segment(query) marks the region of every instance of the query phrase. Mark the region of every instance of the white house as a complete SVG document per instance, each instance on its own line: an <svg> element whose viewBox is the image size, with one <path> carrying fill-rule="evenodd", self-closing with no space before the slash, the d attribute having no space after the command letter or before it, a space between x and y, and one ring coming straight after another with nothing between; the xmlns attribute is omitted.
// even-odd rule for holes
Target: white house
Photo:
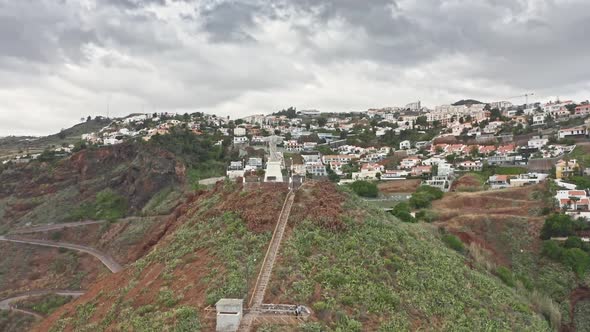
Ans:
<svg viewBox="0 0 590 332"><path fill-rule="evenodd" d="M381 176L381 180L391 180L406 179L409 174L410 173L406 170L386 170Z"/></svg>
<svg viewBox="0 0 590 332"><path fill-rule="evenodd" d="M536 114L534 115L533 116L533 121L532 125L535 126L539 125L543 125L545 124L545 120L546 116L545 114Z"/></svg>
<svg viewBox="0 0 590 332"><path fill-rule="evenodd" d="M354 155L324 155L322 158L323 163L327 164L328 163L334 162L349 163L354 159L356 159Z"/></svg>
<svg viewBox="0 0 590 332"><path fill-rule="evenodd" d="M314 176L326 176L327 174L326 167L320 162L306 162L305 165L306 172L311 174Z"/></svg>
<svg viewBox="0 0 590 332"><path fill-rule="evenodd" d="M510 181L510 186L513 187L519 187L523 186L536 184L540 183L545 180L548 176L548 174L540 173L528 173L526 174L521 174L516 177L517 178L512 178L508 181Z"/></svg>
<svg viewBox="0 0 590 332"><path fill-rule="evenodd" d="M305 163L310 162L321 162L321 157L319 152L302 152L301 155Z"/></svg>
<svg viewBox="0 0 590 332"><path fill-rule="evenodd" d="M246 128L240 127L235 127L233 131L235 136L245 136L246 134Z"/></svg>
<svg viewBox="0 0 590 332"><path fill-rule="evenodd" d="M455 169L454 169L453 165L446 162L441 162L439 163L438 164L437 175L440 176L444 177L448 177L454 174Z"/></svg>
<svg viewBox="0 0 590 332"><path fill-rule="evenodd" d="M254 170L261 169L263 166L263 162L262 158L254 157L252 157L248 159L246 167L246 170Z"/></svg>
<svg viewBox="0 0 590 332"><path fill-rule="evenodd" d="M404 169L411 169L411 168L416 166L416 165L420 164L421 160L419 157L415 156L411 156L403 159L400 164L400 167Z"/></svg>
<svg viewBox="0 0 590 332"><path fill-rule="evenodd" d="M285 150L292 152L302 151L303 149L303 144L300 143L296 140L290 140L286 142L285 141L284 147L285 145Z"/></svg>
<svg viewBox="0 0 590 332"><path fill-rule="evenodd" d="M229 166L228 167L225 175L231 179L234 179L239 177L243 177L245 172L244 166L242 161L231 161Z"/></svg>
<svg viewBox="0 0 590 332"><path fill-rule="evenodd" d="M248 139L246 136L234 136L233 139L233 143L236 144L243 144L248 143L249 140Z"/></svg>
<svg viewBox="0 0 590 332"><path fill-rule="evenodd" d="M374 180L378 178L377 174L383 174L384 170L384 166L379 164L371 163L366 163L361 166L360 172L353 172L352 174L352 178L356 180L359 179L370 180Z"/></svg>
<svg viewBox="0 0 590 332"><path fill-rule="evenodd" d="M483 167L483 166L482 162L478 160L479 161L464 161L459 163L459 168L464 170L471 171L481 171Z"/></svg>
<svg viewBox="0 0 590 332"><path fill-rule="evenodd" d="M535 148L539 149L543 147L548 144L548 139L544 138L534 138L530 140L529 140L527 144L529 148Z"/></svg>
<svg viewBox="0 0 590 332"><path fill-rule="evenodd" d="M411 142L409 140L405 140L405 141L400 142L400 150L407 150L411 148Z"/></svg>
<svg viewBox="0 0 590 332"><path fill-rule="evenodd" d="M559 138L562 139L570 136L574 136L587 135L587 128L583 126L578 126L580 127L576 127L564 129L559 130L558 135Z"/></svg>
<svg viewBox="0 0 590 332"><path fill-rule="evenodd" d="M570 210L587 211L589 210L590 198L586 190L560 190L556 192L555 197L559 204L559 208L564 208Z"/></svg>
<svg viewBox="0 0 590 332"><path fill-rule="evenodd" d="M488 182L488 183L492 189L497 189L508 188L510 185L509 180L509 176L507 175L494 175L489 177Z"/></svg>

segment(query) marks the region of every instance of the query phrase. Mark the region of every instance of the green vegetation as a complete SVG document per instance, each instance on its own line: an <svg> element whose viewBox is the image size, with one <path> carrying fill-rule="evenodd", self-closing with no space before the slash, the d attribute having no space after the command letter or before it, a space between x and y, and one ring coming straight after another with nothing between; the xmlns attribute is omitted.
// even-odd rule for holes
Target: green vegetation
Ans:
<svg viewBox="0 0 590 332"><path fill-rule="evenodd" d="M507 268L503 266L501 266L497 268L495 272L498 277L508 286L511 287L515 287L516 283L513 275L511 271Z"/></svg>
<svg viewBox="0 0 590 332"><path fill-rule="evenodd" d="M174 207L178 204L179 199L182 194L180 191L176 190L172 187L168 187L163 189L152 197L146 204L142 210L142 215L162 215L170 213Z"/></svg>
<svg viewBox="0 0 590 332"><path fill-rule="evenodd" d="M585 190L586 189L590 188L590 176L573 176L567 179L567 181L576 185L577 189Z"/></svg>
<svg viewBox="0 0 590 332"><path fill-rule="evenodd" d="M280 263L275 268L275 273L270 286L271 293L279 297L278 302L288 300L311 304L320 322L307 324L303 330L310 331L361 331L365 330L398 331L414 329L481 331L486 330L527 330L544 331L549 330L549 325L542 317L531 312L528 300L517 295L492 275L469 268L465 263L465 256L446 248L445 244L430 230L419 224L401 223L388 214L368 207L365 203L353 197L343 207L358 219L344 218L346 231L338 232L328 231L316 222L308 220L299 224L283 244ZM366 324L380 321L380 326ZM359 207L366 209L359 212Z"/></svg>
<svg viewBox="0 0 590 332"><path fill-rule="evenodd" d="M410 206L405 202L401 202L397 204L396 204L391 212L393 215L402 221L406 222L410 222L412 223L417 221L410 213L411 211Z"/></svg>
<svg viewBox="0 0 590 332"><path fill-rule="evenodd" d="M185 261L195 259L194 253L203 248L207 248L224 266L225 273L220 276L218 268L211 268L209 275L199 282L207 286L207 304L214 304L221 298L226 297L241 298L245 296L248 282L253 283L257 272L255 262L261 262L265 247L270 239L270 233L266 232L258 234L248 231L244 222L236 215L232 213L226 213L221 216L203 220L198 217L184 224L176 231L173 242L166 247L151 253L135 263L138 273L150 262L157 261L164 263L167 271L171 271ZM209 203L205 202L205 206Z"/></svg>
<svg viewBox="0 0 590 332"><path fill-rule="evenodd" d="M438 215L434 210L428 209L423 209L416 212L416 219L422 221L430 223L435 221L438 217Z"/></svg>
<svg viewBox="0 0 590 332"><path fill-rule="evenodd" d="M378 188L376 183L362 180L359 180L354 182L349 185L351 189L352 189L354 193L362 197L372 198L376 198L378 195Z"/></svg>
<svg viewBox="0 0 590 332"><path fill-rule="evenodd" d="M19 308L23 308L31 310L39 313L45 315L49 315L57 309L67 303L71 301L71 297L54 294L50 294L34 300L29 300L18 304Z"/></svg>
<svg viewBox="0 0 590 332"><path fill-rule="evenodd" d="M570 216L563 214L553 214L546 219L541 232L541 239L546 240L550 239L552 237L563 237L567 236L574 235L576 231L586 229L587 225L581 221L572 219Z"/></svg>
<svg viewBox="0 0 590 332"><path fill-rule="evenodd" d="M574 324L576 327L576 331L581 331L588 332L590 329L590 300L586 300L578 302L575 308L574 315Z"/></svg>
<svg viewBox="0 0 590 332"><path fill-rule="evenodd" d="M461 253L464 252L465 248L463 242L458 238L454 235L450 234L444 234L441 238L444 243L450 248L456 251Z"/></svg>
<svg viewBox="0 0 590 332"><path fill-rule="evenodd" d="M412 195L409 201L410 206L417 209L426 208L430 206L432 201L440 199L445 195L440 189L434 187L428 186L420 186Z"/></svg>
<svg viewBox="0 0 590 332"><path fill-rule="evenodd" d="M116 220L125 216L127 212L127 200L122 196L109 189L105 189L97 194L94 202L90 203L84 203L78 208L71 212L70 217L71 220L81 220L86 219L103 220Z"/></svg>
<svg viewBox="0 0 590 332"><path fill-rule="evenodd" d="M544 241L543 246L542 253L546 256L567 266L580 277L583 277L590 267L590 256L588 253L589 248L585 245L584 250L578 247L565 247L561 246L555 241ZM572 245L571 241L568 245Z"/></svg>
<svg viewBox="0 0 590 332"><path fill-rule="evenodd" d="M154 145L169 151L184 161L189 170L188 178L190 184L194 185L200 179L225 175L225 166L232 158L230 147L231 144L229 140L224 140L220 146L215 144L224 137L220 136L216 136L208 134L201 135L197 135L185 128L173 128L168 135L156 135L150 140L148 144Z"/></svg>
<svg viewBox="0 0 590 332"><path fill-rule="evenodd" d="M587 145L578 145L568 156L569 159L576 159L582 168L590 167L590 147Z"/></svg>
<svg viewBox="0 0 590 332"><path fill-rule="evenodd" d="M11 311L0 310L0 331L24 331L31 327L35 321L34 317L24 314L11 312Z"/></svg>

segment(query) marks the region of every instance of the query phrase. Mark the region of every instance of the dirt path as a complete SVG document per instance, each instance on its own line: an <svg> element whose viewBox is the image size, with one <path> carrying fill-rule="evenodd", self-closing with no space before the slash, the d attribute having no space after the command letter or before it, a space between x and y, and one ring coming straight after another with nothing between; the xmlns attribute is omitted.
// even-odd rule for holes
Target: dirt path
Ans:
<svg viewBox="0 0 590 332"><path fill-rule="evenodd" d="M245 315L240 326L239 331L247 332L251 330L252 325L259 315L262 303L272 272L276 258L278 254L294 200L295 196L294 192L290 191L287 196L277 224L260 270L251 298L249 302L250 312Z"/></svg>
<svg viewBox="0 0 590 332"><path fill-rule="evenodd" d="M78 297L86 293L84 291L68 290L37 290L18 294L18 295L0 301L0 310L10 310L33 316L36 318L41 319L44 317L36 312L24 309L20 309L13 306L13 303L17 302L33 297L41 296L49 294L54 294L64 296Z"/></svg>
<svg viewBox="0 0 590 332"><path fill-rule="evenodd" d="M9 234L27 234L31 233L44 232L63 229L68 228L78 227L82 226L89 225L99 224L107 222L106 220L89 220L87 221L73 222L48 225L44 225L26 228L21 228L10 232Z"/></svg>
<svg viewBox="0 0 590 332"><path fill-rule="evenodd" d="M50 241L44 240L28 239L16 237L12 237L0 236L0 241L5 241L9 242L20 243L43 246L69 249L78 251L86 253L91 255L99 259L111 272L116 273L122 270L122 266L117 263L112 257L97 250L93 248L74 244L59 242Z"/></svg>
<svg viewBox="0 0 590 332"><path fill-rule="evenodd" d="M109 222L108 220L84 220L86 221L71 222L43 225L28 227L19 228L9 232L8 235L15 234L26 234L42 232L46 232L56 230L60 230L64 229L104 223ZM163 215L157 215L140 217L134 216L127 217L115 220L117 222L123 222L143 219L147 219L164 218L170 215L165 214Z"/></svg>

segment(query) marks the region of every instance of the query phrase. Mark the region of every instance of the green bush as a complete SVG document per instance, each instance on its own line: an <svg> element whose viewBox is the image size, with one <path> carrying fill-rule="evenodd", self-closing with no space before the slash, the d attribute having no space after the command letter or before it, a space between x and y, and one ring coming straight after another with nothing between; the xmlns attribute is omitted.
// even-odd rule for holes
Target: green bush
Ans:
<svg viewBox="0 0 590 332"><path fill-rule="evenodd" d="M511 287L515 287L515 281L514 277L512 273L508 268L501 266L495 270L497 276L507 285Z"/></svg>
<svg viewBox="0 0 590 332"><path fill-rule="evenodd" d="M362 197L376 198L378 195L378 190L377 185L373 182L372 182L361 180L354 182L350 185L351 189L358 195Z"/></svg>
<svg viewBox="0 0 590 332"><path fill-rule="evenodd" d="M450 248L462 253L465 250L464 245L462 241L457 237L451 234L444 234L442 237L443 242Z"/></svg>
<svg viewBox="0 0 590 332"><path fill-rule="evenodd" d="M440 189L434 187L428 186L420 186L417 190L411 197L409 201L410 205L414 208L418 209L425 208L429 207L432 201L440 199L445 195Z"/></svg>
<svg viewBox="0 0 590 332"><path fill-rule="evenodd" d="M419 211L416 214L416 219L426 222L430 223L434 221L438 218L438 215L433 211L424 209Z"/></svg>
<svg viewBox="0 0 590 332"><path fill-rule="evenodd" d="M578 248L567 249L564 253L563 258L564 263L570 267L579 277L583 276L590 266L590 257L587 253L582 250Z"/></svg>
<svg viewBox="0 0 590 332"><path fill-rule="evenodd" d="M566 248L576 248L583 249L584 245L584 243L580 237L576 236L571 236L565 241L564 246Z"/></svg>
<svg viewBox="0 0 590 332"><path fill-rule="evenodd" d="M175 296L173 291L168 289L161 289L158 295L158 303L167 307L171 307L175 306L178 302L178 300Z"/></svg>
<svg viewBox="0 0 590 332"><path fill-rule="evenodd" d="M417 221L415 217L412 216L409 212L401 211L400 212L394 213L393 214L399 219L404 222L414 223Z"/></svg>
<svg viewBox="0 0 590 332"><path fill-rule="evenodd" d="M563 254L564 250L556 241L545 241L543 244L542 250L542 254L554 260L560 260Z"/></svg>
<svg viewBox="0 0 590 332"><path fill-rule="evenodd" d="M554 214L546 219L541 231L541 238L545 240L549 239L552 237L561 237L566 236L573 235L576 229L576 225L574 221L570 216L563 214Z"/></svg>
<svg viewBox="0 0 590 332"><path fill-rule="evenodd" d="M410 211L411 211L410 207L407 203L403 202L396 204L392 210L391 213L399 219L404 222L409 222L413 223L417 220L411 215Z"/></svg>
<svg viewBox="0 0 590 332"><path fill-rule="evenodd" d="M566 248L562 247L555 241L546 241L543 243L542 254L571 268L579 277L583 276L590 266L590 255L582 249L575 247ZM575 239L570 242L570 244L578 242Z"/></svg>

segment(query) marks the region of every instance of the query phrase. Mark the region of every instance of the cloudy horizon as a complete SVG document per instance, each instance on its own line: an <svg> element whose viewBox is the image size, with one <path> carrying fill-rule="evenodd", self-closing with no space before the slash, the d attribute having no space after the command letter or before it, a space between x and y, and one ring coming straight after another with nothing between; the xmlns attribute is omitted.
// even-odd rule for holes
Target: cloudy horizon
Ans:
<svg viewBox="0 0 590 332"><path fill-rule="evenodd" d="M590 14L590 2L583 0L488 0L476 1L454 0L375 0L368 2L353 0L249 0L235 1L213 0L30 0L22 1L0 0L0 136L29 134L40 135L53 133L77 123L83 117L101 115L121 116L139 112L207 112L235 118L251 114L270 113L290 106L325 111L356 111L374 107L401 106L419 100L428 107L468 98L491 102L531 92L535 93L534 100L545 101L559 97L577 101L590 99L590 48L585 31ZM524 103L523 99L515 98L511 102Z"/></svg>

